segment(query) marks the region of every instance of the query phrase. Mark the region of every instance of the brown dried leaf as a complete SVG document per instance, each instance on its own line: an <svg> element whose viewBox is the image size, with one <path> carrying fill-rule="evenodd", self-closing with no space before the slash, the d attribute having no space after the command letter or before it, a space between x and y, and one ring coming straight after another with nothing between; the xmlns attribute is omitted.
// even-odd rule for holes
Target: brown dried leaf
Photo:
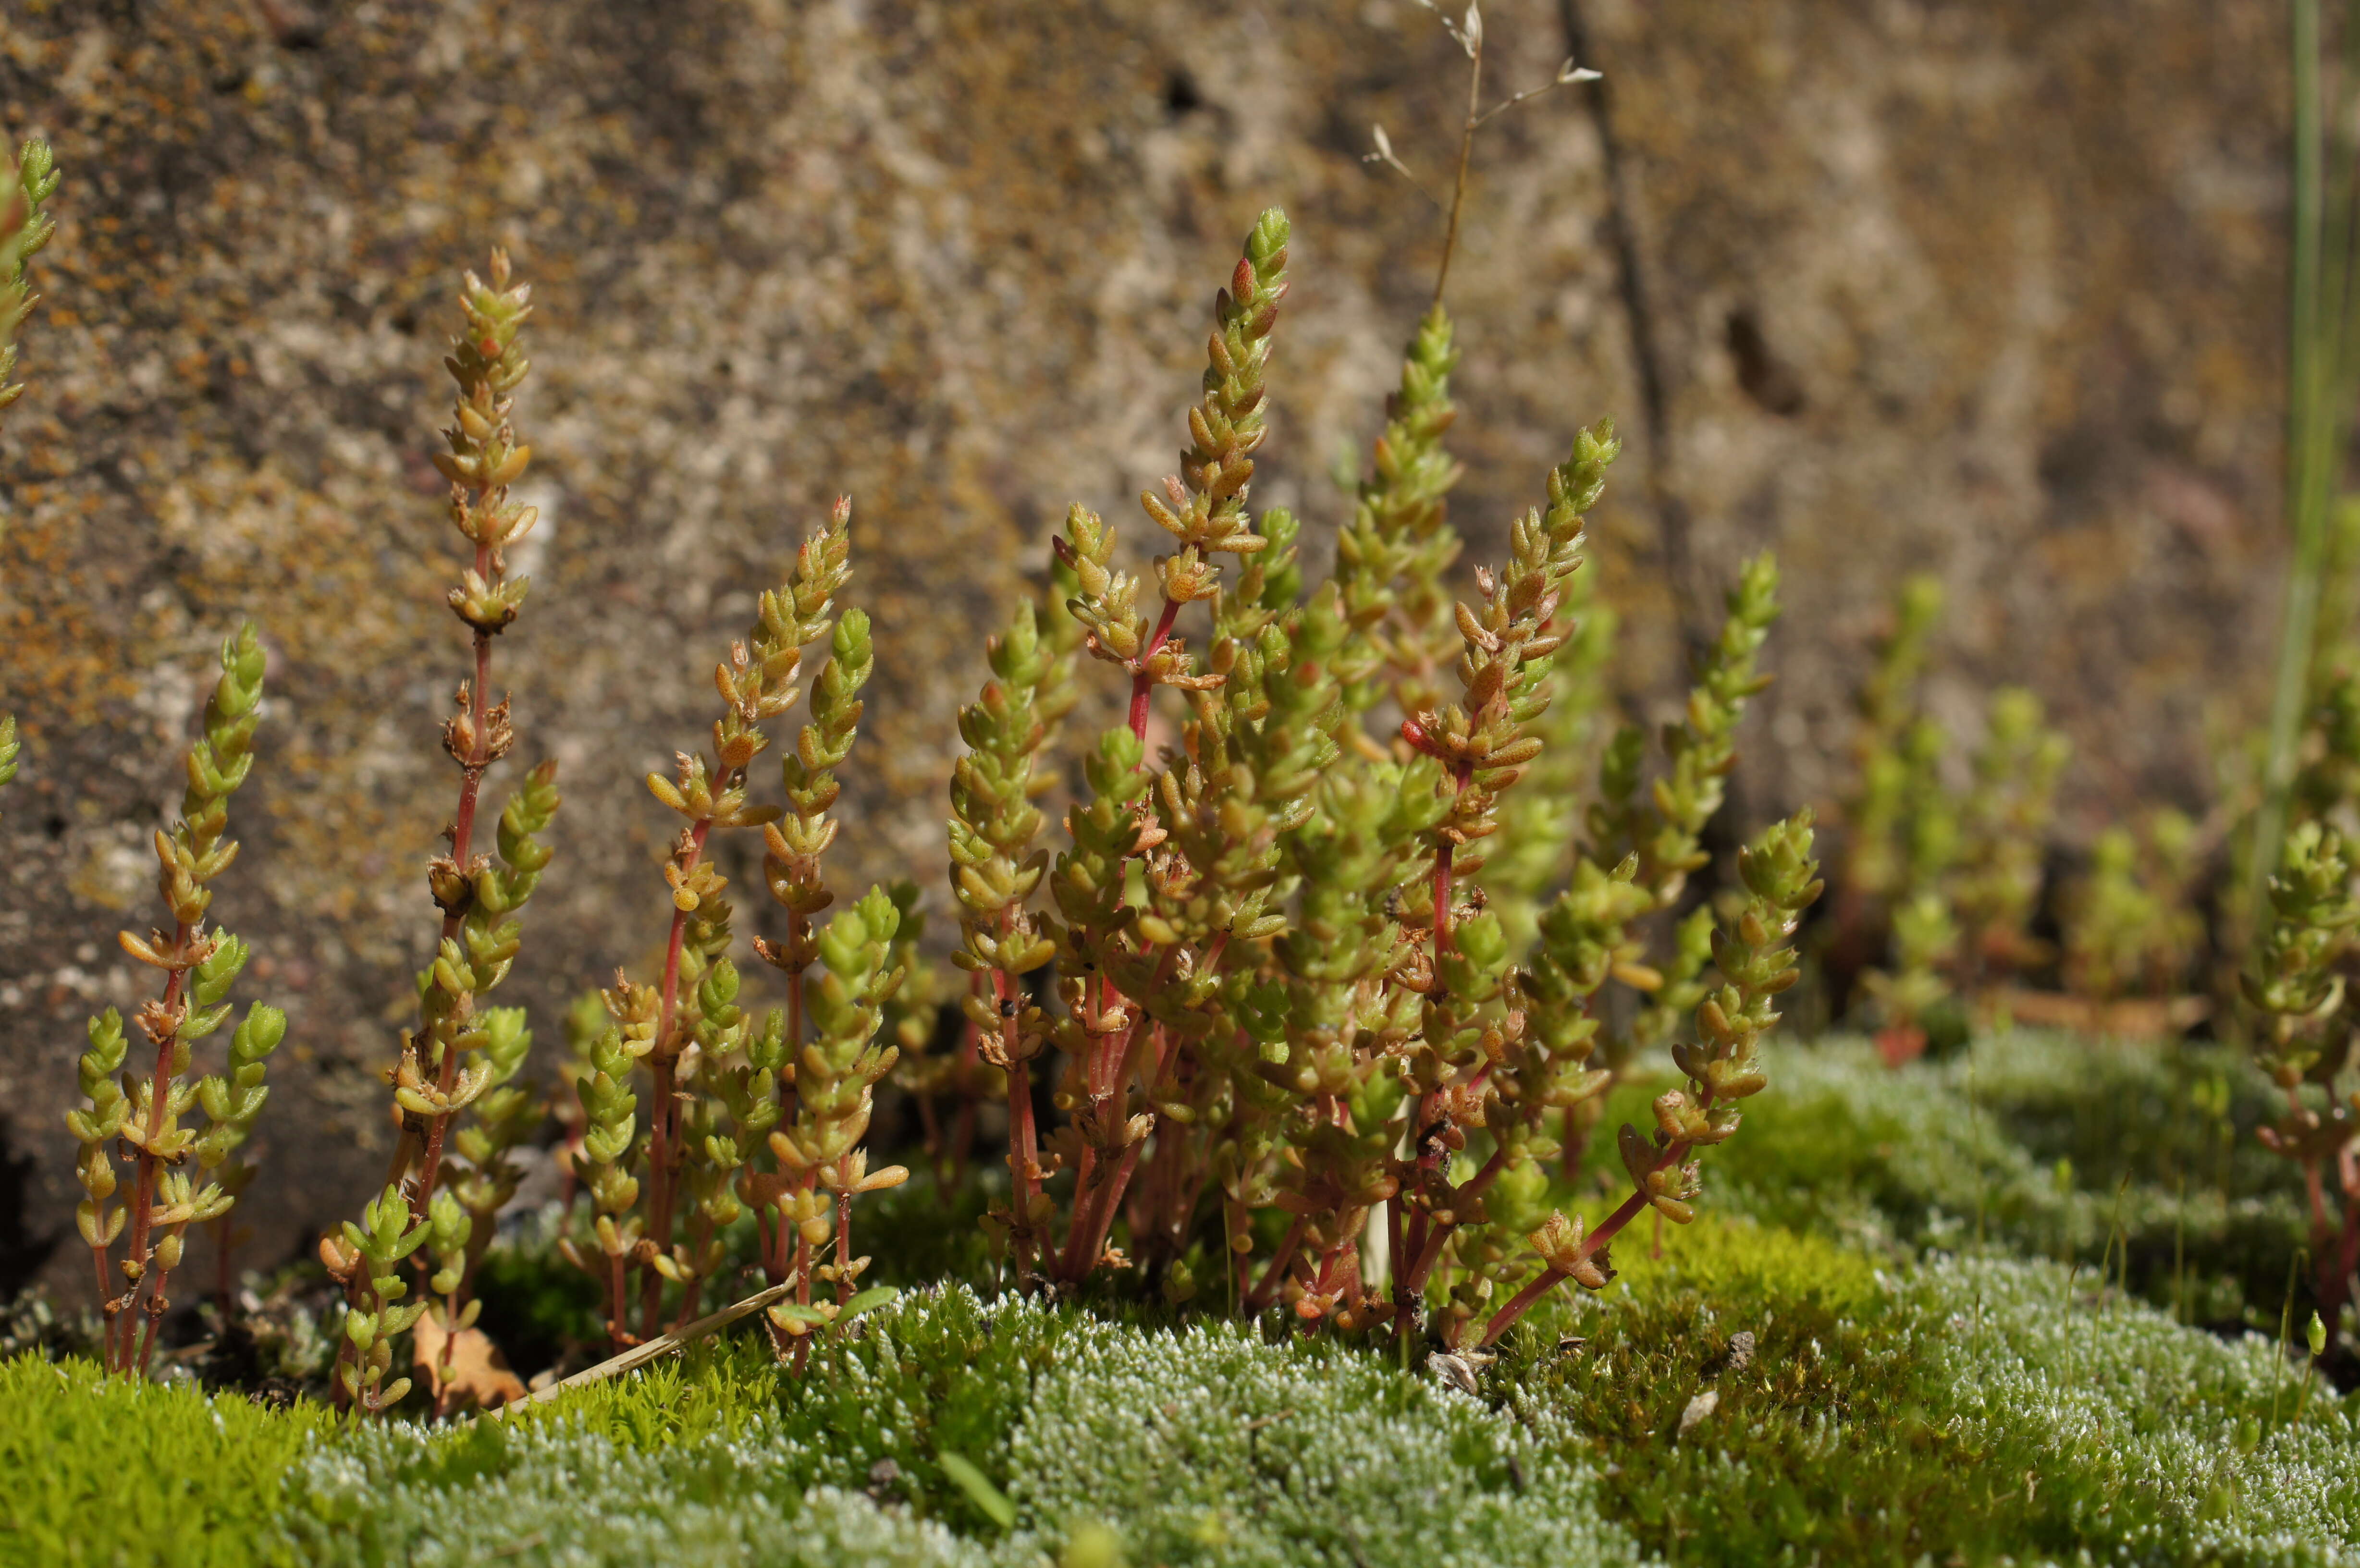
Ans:
<svg viewBox="0 0 2360 1568"><path fill-rule="evenodd" d="M414 1362L436 1391L438 1406L446 1409L467 1404L488 1410L524 1397L528 1388L510 1368L500 1351L483 1331L474 1327L463 1328L453 1336L446 1334L439 1312L432 1310L419 1318L414 1327ZM446 1340L451 1352L447 1368L443 1367L443 1355Z"/></svg>

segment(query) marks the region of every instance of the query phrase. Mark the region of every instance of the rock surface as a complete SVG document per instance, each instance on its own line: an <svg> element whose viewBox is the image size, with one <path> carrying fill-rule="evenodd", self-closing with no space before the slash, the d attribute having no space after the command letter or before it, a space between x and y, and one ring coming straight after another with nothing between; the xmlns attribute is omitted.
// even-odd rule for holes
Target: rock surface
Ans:
<svg viewBox="0 0 2360 1568"><path fill-rule="evenodd" d="M1196 376L1208 301L1258 208L1281 201L1295 219L1295 289L1274 372L1278 431L1258 495L1333 526L1338 453L1368 440L1438 252L1439 223L1416 191L1360 160L1379 121L1431 190L1446 180L1464 60L1415 5L718 1L101 5L14 0L0 35L0 133L52 137L66 178L23 364L32 388L0 433L0 702L25 722L27 761L0 816L0 1290L38 1274L86 1290L63 1113L85 1014L139 995L113 932L152 920L146 841L177 800L176 758L220 639L253 615L274 655L262 763L233 818L247 846L215 906L258 950L248 985L293 1015L262 1130L251 1261L290 1257L360 1201L391 1146L381 1077L433 923L420 871L454 794L434 735L464 647L439 599L459 561L431 465L456 272L505 244L538 302L519 424L534 446L535 594L497 653L529 758L558 757L568 799L516 979L550 1043L561 999L652 949L666 918L654 866L671 820L637 782L710 724L709 669L839 490L857 500L858 598L877 617L880 673L854 769L841 876L939 878L941 786L980 648L1072 499L1107 512L1144 555L1150 528L1126 498L1167 471ZM1532 103L1485 130L1450 296L1462 328L1461 517L1485 552L1580 422L1614 412L1633 443L1596 529L1606 590L1629 618L1628 696L1659 705L1741 555L1777 546L1791 593L1738 800L1755 817L1840 786L1852 672L1900 573L1932 568L1955 584L1935 701L1966 724L1989 683L2031 683L2077 739L2073 829L2139 792L2202 800L2212 729L2250 722L2275 603L2284 75L2278 8L2257 3L1499 0L1487 14L1494 83L1542 83L1572 45L1610 78Z"/></svg>

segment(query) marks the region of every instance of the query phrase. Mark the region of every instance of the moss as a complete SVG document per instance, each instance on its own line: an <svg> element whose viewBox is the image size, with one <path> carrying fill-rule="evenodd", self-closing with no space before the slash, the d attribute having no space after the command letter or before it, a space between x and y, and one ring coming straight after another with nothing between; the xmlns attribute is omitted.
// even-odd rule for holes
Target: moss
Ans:
<svg viewBox="0 0 2360 1568"><path fill-rule="evenodd" d="M1495 1377L1509 1407L1528 1417L1553 1416L1577 1433L1565 1454L1599 1469L1604 1514L1673 1563L1909 1562L1929 1552L1961 1563L2088 1552L2100 1561L2300 1563L2355 1562L2360 1524L2347 1480L2360 1460L2360 1403L2279 1361L2267 1336L2228 1339L2191 1329L2050 1262L1937 1256L1920 1268L1883 1273L1863 1256L1819 1238L1734 1220L1699 1220L1657 1259L1633 1248L1621 1280L1593 1302L1563 1304L1510 1339Z"/></svg>
<svg viewBox="0 0 2360 1568"><path fill-rule="evenodd" d="M2047 1033L2016 1032L1980 1040L1970 1055L1886 1069L1865 1042L1841 1038L1779 1053L1777 1090L1749 1104L1743 1134L1721 1151L1702 1203L1799 1231L1834 1234L1896 1258L1977 1241L2092 1266L2126 1246L2133 1290L2160 1304L2184 1301L2187 1320L2232 1326L2277 1321L2291 1257L2305 1240L2299 1181L2289 1168L2259 1148L2251 1129L2267 1113L2265 1081L2236 1055L2216 1047L2094 1043ZM1666 1084L1641 1076L1618 1089L1604 1123L1649 1122L1645 1103ZM1597 1139L1588 1167L1620 1177L1610 1139ZM2217 1094L2225 1114L2216 1117L2192 1102Z"/></svg>
<svg viewBox="0 0 2360 1568"><path fill-rule="evenodd" d="M1791 1051L1691 1226L1625 1232L1604 1294L1555 1297L1510 1335L1471 1399L1432 1365L1404 1372L1386 1347L1300 1339L1282 1313L1259 1325L1217 1323L1098 1291L1079 1305L986 1301L966 1286L919 1288L784 1375L752 1334L507 1419L462 1429L339 1424L315 1405L281 1414L184 1388L103 1387L85 1366L0 1364L0 1454L16 1483L0 1514L6 1561L425 1563L1040 1564L1099 1529L1135 1563L1677 1563L2066 1560L2301 1563L2358 1561L2360 1406L2279 1363L2265 1336L2223 1339L2096 1286L2093 1262L2125 1171L2126 1229L2168 1232L2155 1162L2203 1155L2202 1129L2168 1116L2176 1078L2221 1064L2203 1050L2142 1055L2027 1036L1978 1045L1972 1106L1961 1063L1890 1072L1852 1046ZM881 1258L935 1237L910 1264L983 1277L969 1223L945 1225L933 1192L880 1200L865 1233ZM530 1226L486 1273L524 1315L557 1335L578 1307ZM2060 1236L2088 1250L2079 1269L1996 1254L2044 1251ZM1993 1256L1959 1258L1979 1195ZM2107 1103L2078 1131L2060 1113L2079 1094ZM170 1512L180 1528L151 1548L138 1521ZM2221 1209L2203 1245L2223 1244L2245 1219ZM2232 1183L2272 1173L2241 1160Z"/></svg>
<svg viewBox="0 0 2360 1568"><path fill-rule="evenodd" d="M1162 1329L1020 1301L992 1306L956 1288L914 1296L869 1319L862 1337L820 1345L803 1377L782 1376L756 1344L726 1347L571 1396L561 1405L453 1432L392 1424L353 1432L304 1462L290 1528L307 1556L374 1563L470 1563L496 1552L519 1563L648 1562L723 1563L1041 1563L1083 1525L1110 1526L1137 1561L1175 1563L1507 1564L1631 1561L1628 1541L1598 1517L1586 1468L1556 1456L1567 1434L1507 1419L1463 1395L1327 1342L1268 1344L1237 1324ZM945 1471L945 1453L968 1461L985 1479L963 1485ZM978 1488L1014 1503L1008 1529L978 1501ZM839 1537L865 1543L848 1557L829 1554Z"/></svg>
<svg viewBox="0 0 2360 1568"><path fill-rule="evenodd" d="M2269 1337L2249 1334L2231 1339L2184 1329L2151 1308L2084 1288L2054 1264L2001 1259L1939 1259L1913 1281L1907 1293L1932 1330L1919 1336L1924 1367L1947 1384L1941 1402L1952 1438L2021 1497L2007 1511L2043 1521L2056 1545L2107 1550L2124 1561L2294 1564L2360 1562L2360 1501L2350 1482L2360 1463L2360 1399L2345 1398L2281 1358Z"/></svg>
<svg viewBox="0 0 2360 1568"><path fill-rule="evenodd" d="M1574 1432L1565 1456L1599 1468L1605 1514L1669 1562L1715 1563L1908 1561L1937 1548L1973 1562L2034 1547L2062 1550L2073 1544L2064 1518L2014 1507L2015 1474L1990 1467L1992 1443L1964 1445L1946 1421L1947 1379L1927 1364L1930 1318L1863 1256L1825 1239L1734 1220L1703 1219L1669 1239L1661 1261L1633 1247L1621 1279L1594 1302L1568 1306L1509 1342L1499 1378L1520 1414L1553 1413Z"/></svg>
<svg viewBox="0 0 2360 1568"><path fill-rule="evenodd" d="M281 1508L282 1477L309 1443L333 1425L329 1412L307 1402L284 1412L268 1410L234 1395L206 1395L187 1385L135 1384L107 1377L90 1361L50 1362L24 1356L0 1364L0 1463L10 1481L0 1492L0 1558L20 1564L166 1564L196 1568L295 1561L276 1544L272 1522Z"/></svg>
<svg viewBox="0 0 2360 1568"><path fill-rule="evenodd" d="M1385 1354L1229 1324L1172 1324L1157 1313L986 1302L963 1288L913 1293L785 1376L750 1335L501 1420L437 1430L399 1421L344 1426L311 1404L280 1414L186 1388L103 1384L86 1366L0 1364L1 1452L16 1483L3 1512L10 1561L46 1562L681 1564L1041 1564L1087 1530L1109 1531L1131 1563L1384 1564L1664 1562L1699 1563L1994 1562L2008 1558L2289 1564L2353 1561L2360 1527L2346 1480L2360 1462L2360 1405L2280 1367L2261 1337L2226 1343L2038 1262L1941 1258L1894 1269L1832 1238L1712 1214L1670 1236L1659 1259L1633 1235L1620 1279L1602 1296L1554 1301L1514 1332L1472 1399L1430 1367L1405 1376ZM170 1515L179 1528L151 1547L137 1520ZM968 1460L981 1482L955 1480L944 1455Z"/></svg>

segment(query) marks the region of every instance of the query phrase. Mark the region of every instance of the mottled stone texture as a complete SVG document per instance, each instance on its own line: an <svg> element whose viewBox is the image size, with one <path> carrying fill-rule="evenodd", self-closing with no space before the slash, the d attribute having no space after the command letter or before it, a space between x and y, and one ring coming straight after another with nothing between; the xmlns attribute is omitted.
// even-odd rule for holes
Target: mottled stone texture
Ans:
<svg viewBox="0 0 2360 1568"><path fill-rule="evenodd" d="M176 798L175 757L214 647L242 615L260 618L274 658L261 767L233 817L247 845L215 909L257 947L251 980L294 1018L262 1133L254 1258L285 1257L364 1193L390 1147L380 1077L433 922L420 872L454 790L434 735L464 647L439 598L458 558L429 463L455 271L505 243L539 301L519 423L536 447L534 597L497 653L529 757L561 758L568 800L512 995L540 1009L651 950L665 921L654 866L671 820L636 781L710 723L710 667L836 491L857 497L859 599L879 623L880 678L852 779L843 876L937 875L941 786L981 641L1075 498L1151 532L1126 498L1173 462L1214 290L1256 210L1282 201L1295 218L1295 290L1273 379L1280 415L1259 498L1305 508L1324 553L1338 448L1367 439L1437 257L1439 223L1415 191L1359 161L1375 121L1439 190L1463 66L1430 16L1408 4L773 0L0 4L0 131L53 137L67 180L24 365L33 387L0 437L0 698L25 720L25 773L0 808L0 1279L88 1279L71 1236L67 1105L82 1016L140 987L112 934L151 920L145 842ZM2256 1L1498 0L1488 15L1496 81L1540 82L1577 38L1609 86L1556 93L1486 131L1451 295L1463 326L1463 521L1491 542L1580 422L1612 411L1633 440L1599 528L1606 585L1632 619L1629 696L1655 705L1738 557L1774 543L1788 565L1793 604L1740 782L1754 816L1837 785L1851 672L1898 574L1932 567L1957 585L1939 701L1966 716L1987 682L2029 681L2077 736L2073 832L2138 790L2202 796L2209 724L2244 723L2260 681L2273 592L2283 60L2275 6Z"/></svg>

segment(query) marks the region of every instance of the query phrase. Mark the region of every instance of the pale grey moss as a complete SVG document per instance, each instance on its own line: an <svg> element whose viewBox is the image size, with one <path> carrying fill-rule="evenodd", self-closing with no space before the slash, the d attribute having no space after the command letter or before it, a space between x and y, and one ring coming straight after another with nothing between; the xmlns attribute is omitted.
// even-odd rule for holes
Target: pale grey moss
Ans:
<svg viewBox="0 0 2360 1568"><path fill-rule="evenodd" d="M885 1565L1025 1568L1059 1562L1074 1532L1110 1522L1133 1563L1448 1565L1633 1563L1643 1554L1600 1510L1582 1431L1546 1400L1489 1388L1506 1411L1427 1379L1403 1380L1381 1360L1295 1341L1270 1345L1237 1324L1147 1331L1023 1301L987 1305L961 1289L913 1300L875 1318L872 1338L813 1373L834 1383L819 1396L786 1388L774 1405L766 1369L740 1361L593 1394L552 1417L455 1432L396 1422L320 1435L290 1480L284 1527L290 1549L311 1560L432 1564L501 1560L577 1568L651 1562L736 1568ZM2154 1309L2075 1291L2054 1264L1941 1258L1885 1281L1886 1353L1926 1361L1948 1392L1926 1414L1961 1451L2042 1455L2024 1482L2069 1499L2088 1563L2360 1563L2360 1421L2323 1381L2311 1387L2257 1334L2233 1343L2178 1326ZM951 1417L924 1397L967 1334L1032 1375L990 1366L997 1415ZM962 1418L971 1462L1014 1503L1014 1526L1002 1533L924 1476ZM1863 1410L1828 1428L1831 1457L1846 1423L1881 1419ZM1734 1485L1746 1461L1732 1454L1721 1465Z"/></svg>
<svg viewBox="0 0 2360 1568"><path fill-rule="evenodd" d="M2360 1421L2322 1379L2303 1395L2308 1371L2283 1362L2270 1339L2250 1333L2233 1342L2175 1325L2166 1314L2136 1301L2079 1302L2056 1264L2011 1260L1940 1258L1927 1265L1908 1289L1947 1323L1922 1345L1951 1377L1953 1422L1983 1435L2030 1430L2057 1465L2095 1475L2106 1500L2080 1525L2092 1562L2360 1564Z"/></svg>
<svg viewBox="0 0 2360 1568"><path fill-rule="evenodd" d="M1871 1247L1972 1241L1980 1220L1989 1241L2037 1255L2071 1255L2093 1265L2117 1222L2136 1256L2171 1258L2176 1240L2191 1260L2184 1282L2191 1320L2234 1318L2247 1306L2275 1313L2288 1259L2305 1236L2299 1184L2247 1132L2234 1135L2190 1105L2192 1091L2211 1086L2243 1127L2267 1110L2267 1082L2233 1051L2193 1046L2168 1055L2147 1044L2105 1044L2036 1030L1980 1039L1972 1053L1888 1070L1864 1040L1838 1039L1781 1056L1778 1092L1750 1103L1742 1158L1729 1161L1714 1199L1731 1211L1800 1229L1826 1226ZM2166 1168L2186 1172L2185 1192L2165 1174ZM2067 1158L2070 1181L2059 1181L2059 1157Z"/></svg>
<svg viewBox="0 0 2360 1568"><path fill-rule="evenodd" d="M1115 1520L1130 1562L1432 1568L1634 1563L1636 1549L1597 1512L1590 1475L1557 1456L1572 1434L1546 1414L1520 1421L1457 1392L1401 1379L1380 1362L1325 1346L1265 1344L1239 1325L1147 1332L1021 1301L984 1304L963 1288L915 1297L873 1316L869 1339L812 1367L817 1395L784 1386L775 1407L758 1370L727 1363L705 1376L746 1379L715 1406L708 1388L661 1369L639 1388L597 1393L552 1418L450 1432L399 1421L346 1432L312 1448L290 1481L286 1526L293 1549L311 1559L431 1565L500 1560L571 1568L655 1563L734 1568L927 1564L1025 1567L1056 1562L1077 1527ZM1019 1375L999 1410L1007 1430L960 1438L924 1398L947 1350L978 1332L1035 1370L1028 1395ZM923 1484L953 1441L974 1441L968 1458L1013 1498L1015 1527L1003 1534L962 1512L955 1490Z"/></svg>
<svg viewBox="0 0 2360 1568"><path fill-rule="evenodd" d="M1006 1441L1009 1489L1037 1532L1079 1519L1117 1519L1134 1563L1432 1567L1634 1563L1638 1554L1627 1537L1600 1516L1590 1475L1555 1455L1569 1436L1544 1417L1532 1428L1430 1381L1407 1386L1380 1360L1267 1345L1234 1323L1146 1334L1094 1321L1076 1327L1056 1366L1035 1384L1025 1415Z"/></svg>
<svg viewBox="0 0 2360 1568"><path fill-rule="evenodd" d="M418 1568L501 1561L558 1568L661 1563L694 1568L986 1568L990 1556L945 1528L836 1488L782 1483L781 1477L809 1468L811 1455L765 1417L737 1436L716 1433L655 1449L633 1447L601 1427L579 1418L547 1422L507 1438L501 1470L445 1482L436 1478L432 1440L421 1427L391 1422L317 1448L300 1466L287 1530L296 1550L311 1561L404 1563Z"/></svg>

